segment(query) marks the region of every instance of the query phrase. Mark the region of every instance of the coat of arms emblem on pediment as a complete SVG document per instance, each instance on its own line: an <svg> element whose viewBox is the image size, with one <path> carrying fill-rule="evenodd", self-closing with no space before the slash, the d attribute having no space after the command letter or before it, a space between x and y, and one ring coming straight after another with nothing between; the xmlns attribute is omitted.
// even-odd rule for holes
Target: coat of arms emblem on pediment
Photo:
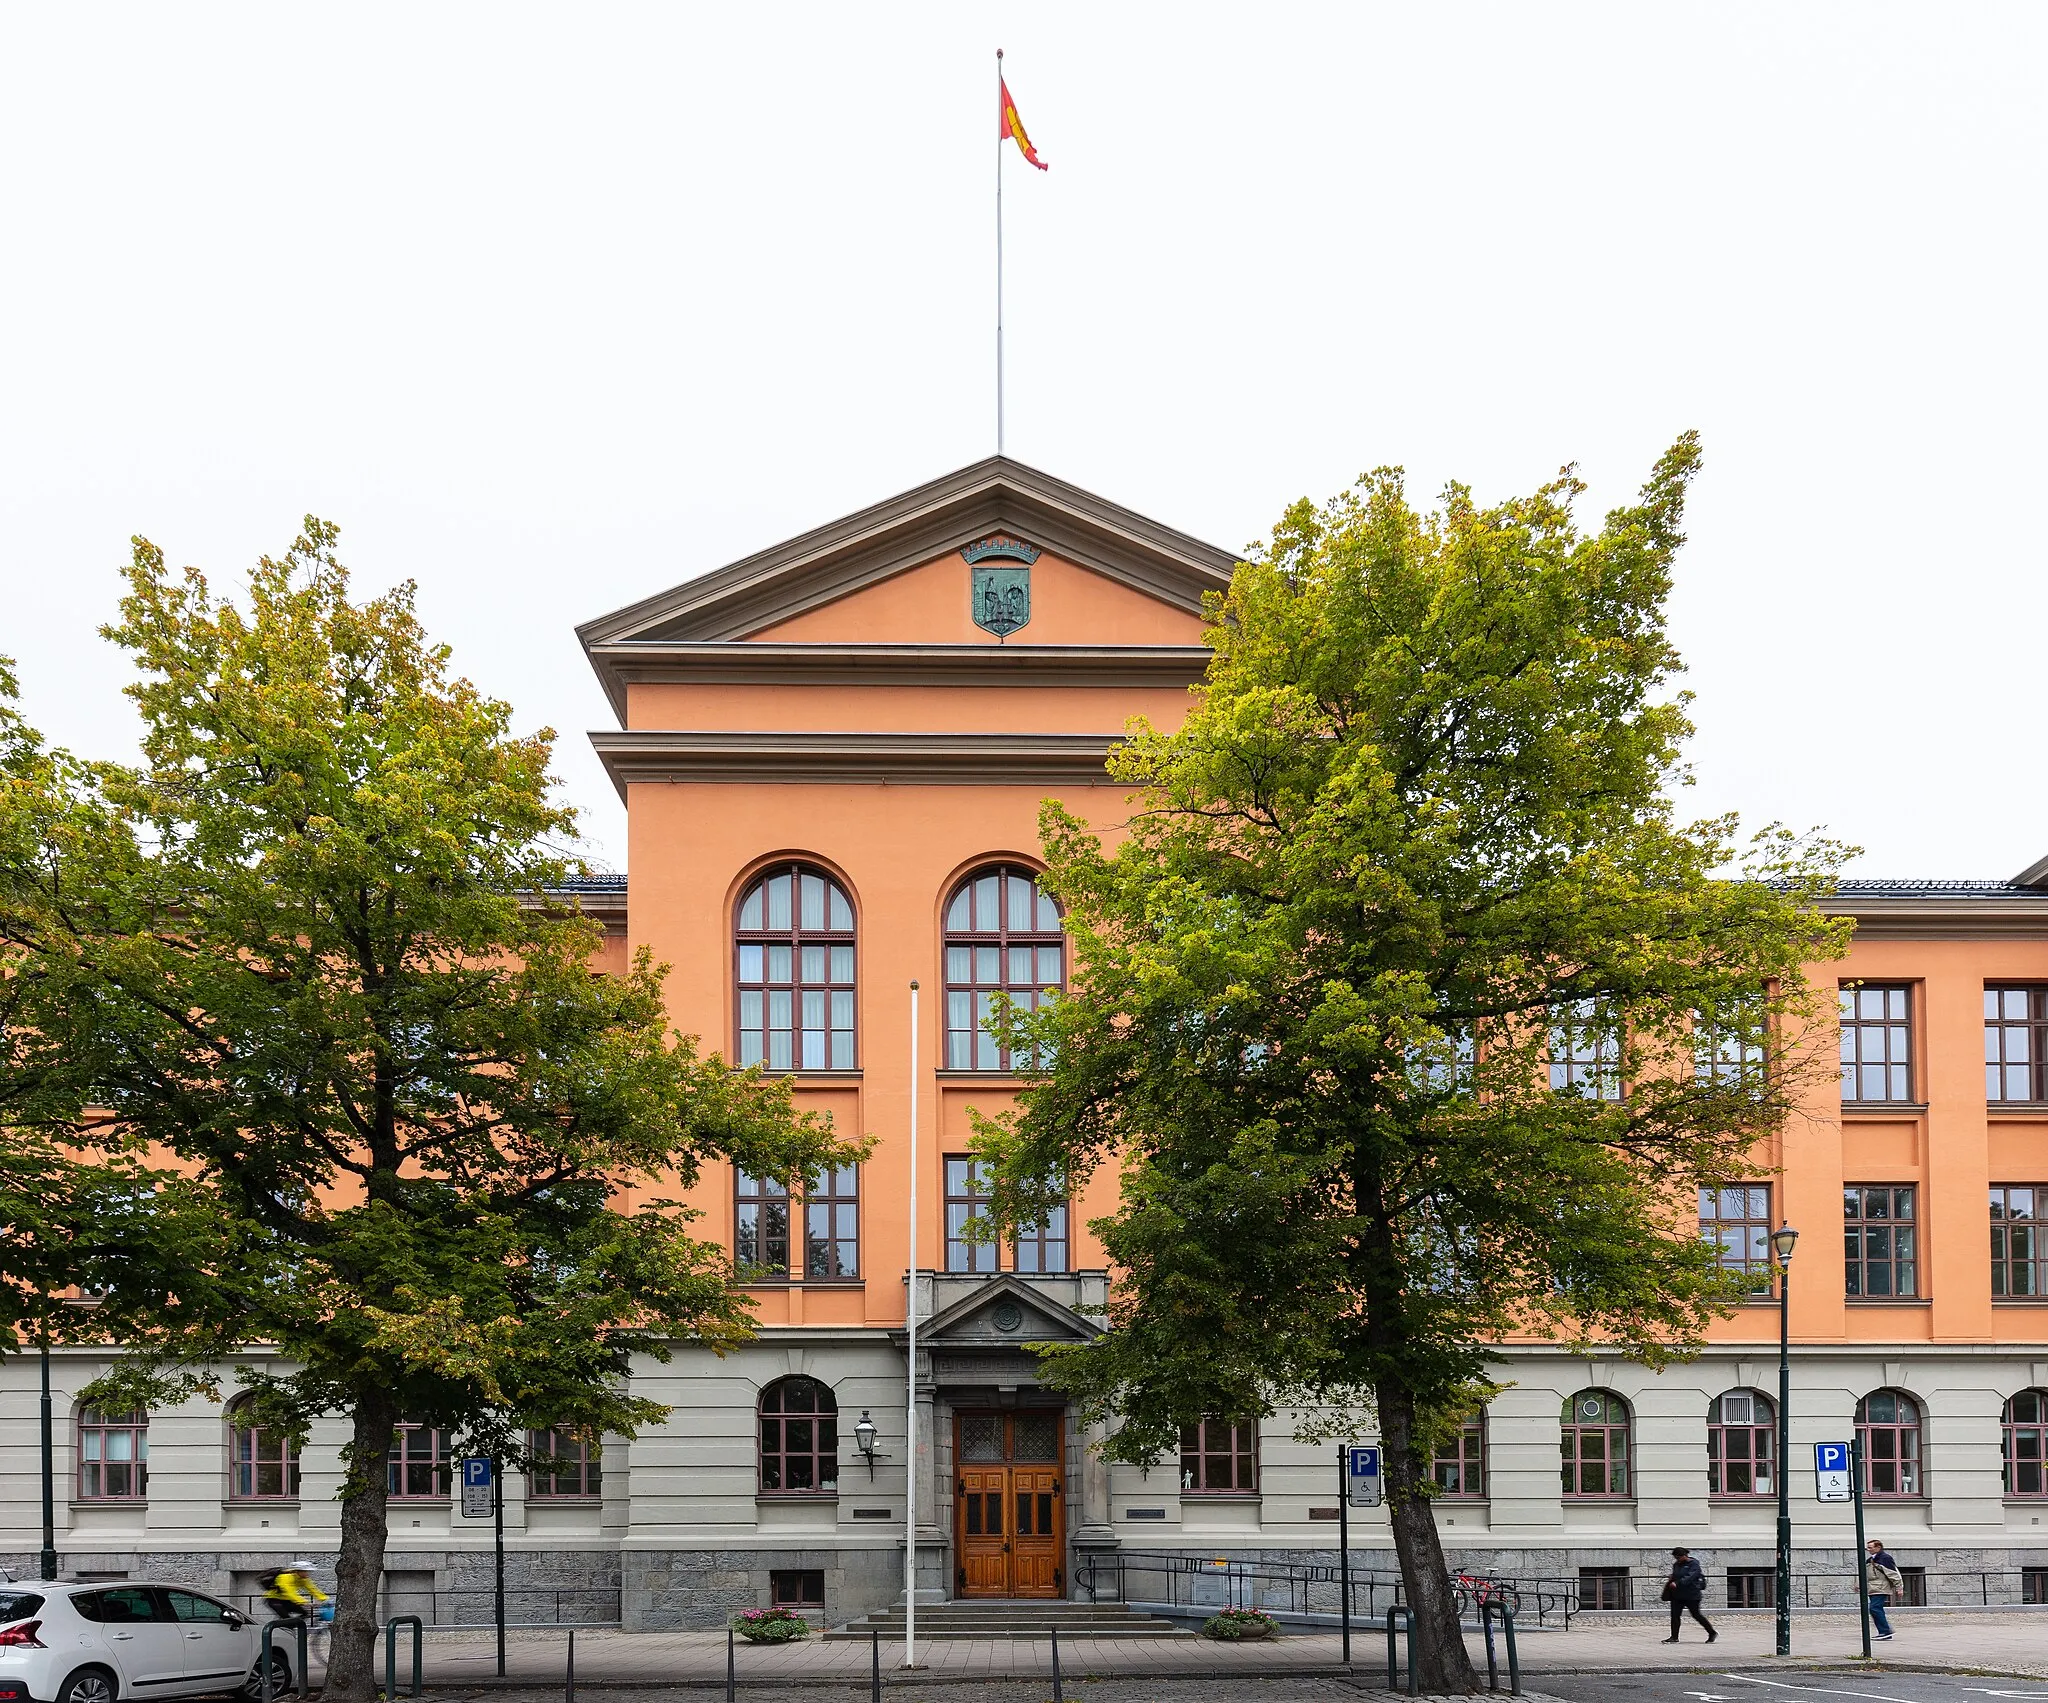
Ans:
<svg viewBox="0 0 2048 1703"><path fill-rule="evenodd" d="M970 612L975 625L1001 638L1021 628L1029 622L1031 597L1030 567L1040 553L1036 547L1004 534L994 534L963 547L961 554L971 567Z"/></svg>

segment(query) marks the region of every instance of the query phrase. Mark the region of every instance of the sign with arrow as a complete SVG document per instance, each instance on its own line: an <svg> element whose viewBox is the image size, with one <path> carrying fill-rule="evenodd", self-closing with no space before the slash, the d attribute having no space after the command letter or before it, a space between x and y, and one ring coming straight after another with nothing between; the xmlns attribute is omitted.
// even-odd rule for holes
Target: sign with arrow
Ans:
<svg viewBox="0 0 2048 1703"><path fill-rule="evenodd" d="M1852 1470L1849 1444L1840 1442L1823 1442L1814 1444L1817 1500L1824 1503L1853 1501Z"/></svg>

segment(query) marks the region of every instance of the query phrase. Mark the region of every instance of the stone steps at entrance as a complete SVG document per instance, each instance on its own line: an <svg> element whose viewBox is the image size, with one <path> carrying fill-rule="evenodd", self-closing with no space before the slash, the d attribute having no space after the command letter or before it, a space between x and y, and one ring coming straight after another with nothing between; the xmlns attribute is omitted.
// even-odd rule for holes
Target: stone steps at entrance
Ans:
<svg viewBox="0 0 2048 1703"><path fill-rule="evenodd" d="M1183 1637L1191 1635L1170 1622L1119 1603L1078 1603L1061 1601L988 1599L919 1605L917 1631L920 1639L947 1640L1011 1636L1045 1636L1055 1629L1067 1636L1128 1638ZM829 1640L868 1640L878 1631L884 1641L901 1640L905 1629L904 1609L893 1606L842 1627L829 1629L824 1635Z"/></svg>

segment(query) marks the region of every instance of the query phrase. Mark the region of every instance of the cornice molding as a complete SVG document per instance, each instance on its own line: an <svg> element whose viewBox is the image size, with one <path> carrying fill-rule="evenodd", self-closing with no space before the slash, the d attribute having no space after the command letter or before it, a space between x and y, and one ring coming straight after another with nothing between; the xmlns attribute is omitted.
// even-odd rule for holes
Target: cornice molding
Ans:
<svg viewBox="0 0 2048 1703"><path fill-rule="evenodd" d="M588 645L591 662L623 721L626 685L645 683L924 686L1032 686L1159 687L1188 686L1201 682L1213 653L1202 645L1076 646L1013 644L806 644L762 641L712 642L630 639Z"/></svg>
<svg viewBox="0 0 2048 1703"><path fill-rule="evenodd" d="M589 736L622 798L632 783L750 783L1111 785L1104 762L1120 735L1037 733L863 733L806 731L758 732L598 731Z"/></svg>
<svg viewBox="0 0 2048 1703"><path fill-rule="evenodd" d="M1965 898L1918 896L1835 898L1822 901L1820 908L1825 914L1855 918L1858 940L1964 940L1988 937L2048 940L2048 892L2014 894Z"/></svg>
<svg viewBox="0 0 2048 1703"><path fill-rule="evenodd" d="M1014 532L1071 561L1188 612L1199 612L1203 592L1227 588L1236 558L1231 554L1019 462L995 456L577 627L586 650L631 639L693 642L736 640L958 549L995 530Z"/></svg>

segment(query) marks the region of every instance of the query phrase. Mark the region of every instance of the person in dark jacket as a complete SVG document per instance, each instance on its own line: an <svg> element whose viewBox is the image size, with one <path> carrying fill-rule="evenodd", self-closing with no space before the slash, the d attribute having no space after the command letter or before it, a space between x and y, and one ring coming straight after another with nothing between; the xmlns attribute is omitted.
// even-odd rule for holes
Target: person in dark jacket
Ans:
<svg viewBox="0 0 2048 1703"><path fill-rule="evenodd" d="M1885 1610L1891 1602L1903 1600L1904 1580L1896 1560L1879 1539L1869 1539L1867 1545L1867 1569L1865 1574L1869 1612L1877 1640L1890 1640L1894 1635Z"/></svg>
<svg viewBox="0 0 2048 1703"><path fill-rule="evenodd" d="M1673 1565L1662 1592L1670 1606L1671 1633L1664 1643L1678 1643L1682 1614L1687 1613L1706 1630L1708 1643L1715 1641L1718 1632L1700 1611L1706 1584L1704 1571L1686 1548L1673 1548Z"/></svg>

